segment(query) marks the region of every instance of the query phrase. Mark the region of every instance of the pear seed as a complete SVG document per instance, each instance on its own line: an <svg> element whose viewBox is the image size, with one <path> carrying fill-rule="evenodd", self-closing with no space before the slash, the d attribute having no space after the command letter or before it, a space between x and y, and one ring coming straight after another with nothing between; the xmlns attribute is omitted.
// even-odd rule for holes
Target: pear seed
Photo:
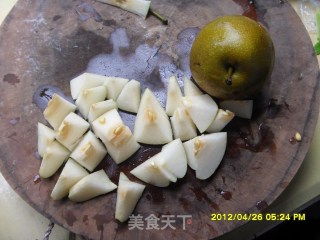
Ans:
<svg viewBox="0 0 320 240"><path fill-rule="evenodd" d="M302 140L302 137L300 133L298 132L296 132L295 135L295 140L299 142Z"/></svg>
<svg viewBox="0 0 320 240"><path fill-rule="evenodd" d="M154 122L156 119L156 115L153 111L149 110L147 111L148 119L151 121L149 122Z"/></svg>
<svg viewBox="0 0 320 240"><path fill-rule="evenodd" d="M194 151L195 155L199 153L198 152L203 148L203 142L198 138L197 138L194 143Z"/></svg>
<svg viewBox="0 0 320 240"><path fill-rule="evenodd" d="M94 151L94 146L90 143L92 142L88 142L86 145L81 148L81 150L88 158Z"/></svg>
<svg viewBox="0 0 320 240"><path fill-rule="evenodd" d="M120 135L124 128L124 126L122 125L116 128L115 129L113 133L116 135Z"/></svg>
<svg viewBox="0 0 320 240"><path fill-rule="evenodd" d="M100 117L98 121L99 121L100 124L104 124L106 121L104 117Z"/></svg>

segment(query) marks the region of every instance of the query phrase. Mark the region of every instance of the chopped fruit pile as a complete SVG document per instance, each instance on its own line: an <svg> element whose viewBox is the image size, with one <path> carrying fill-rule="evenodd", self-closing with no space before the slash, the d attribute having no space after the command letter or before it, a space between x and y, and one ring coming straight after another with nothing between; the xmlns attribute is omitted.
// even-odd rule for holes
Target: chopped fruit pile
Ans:
<svg viewBox="0 0 320 240"><path fill-rule="evenodd" d="M214 173L222 160L227 146L227 132L219 132L236 116L247 118L251 118L252 110L252 101L227 101L221 102L220 108L210 96L201 92L195 84L188 78L184 77L184 97L175 75L169 78L165 110L150 89L145 89L141 97L140 82L117 77L107 77L89 73L84 73L70 81L71 95L75 102L71 103L57 94L53 95L44 112L44 117L53 129L38 122L38 151L42 159L39 174L41 178L48 178L54 175L59 169L63 168L51 194L53 200L59 200L67 196L73 201L78 202L85 201L112 191L118 187L115 218L122 222L127 220L134 209L145 188L142 184L131 181L121 172L118 186L111 181L103 169L95 171L100 162L109 154L115 163L119 164L129 159L140 147L139 143L157 145L163 145L161 151L130 171L131 174L142 181L158 187L165 187L186 175L188 165L194 170L198 179L207 179ZM133 133L122 119L119 113L119 109L136 114Z"/></svg>

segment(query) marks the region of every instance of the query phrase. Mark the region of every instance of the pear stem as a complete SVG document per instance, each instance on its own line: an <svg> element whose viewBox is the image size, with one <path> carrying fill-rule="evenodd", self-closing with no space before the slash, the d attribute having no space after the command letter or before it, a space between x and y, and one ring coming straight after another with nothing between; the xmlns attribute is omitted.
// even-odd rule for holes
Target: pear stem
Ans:
<svg viewBox="0 0 320 240"><path fill-rule="evenodd" d="M154 16L161 21L164 25L168 25L168 19L167 19L163 16L156 12L152 9L150 7L149 12L150 14Z"/></svg>
<svg viewBox="0 0 320 240"><path fill-rule="evenodd" d="M233 71L234 71L232 67L229 67L228 70L228 78L226 80L226 84L230 86L232 85L232 77Z"/></svg>

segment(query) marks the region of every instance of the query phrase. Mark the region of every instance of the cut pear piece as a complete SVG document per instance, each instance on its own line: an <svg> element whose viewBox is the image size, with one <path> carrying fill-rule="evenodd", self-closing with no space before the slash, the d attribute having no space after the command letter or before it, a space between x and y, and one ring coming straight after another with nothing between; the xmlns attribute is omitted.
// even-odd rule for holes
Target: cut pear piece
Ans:
<svg viewBox="0 0 320 240"><path fill-rule="evenodd" d="M45 150L48 145L54 141L55 137L55 131L50 128L39 122L38 123L37 127L38 131L38 152L41 157L43 157Z"/></svg>
<svg viewBox="0 0 320 240"><path fill-rule="evenodd" d="M217 113L218 109L218 107L214 100L207 94L202 94L204 95L191 96L183 97L183 103L191 118L197 127L201 134L202 133L210 126L210 125L213 121Z"/></svg>
<svg viewBox="0 0 320 240"><path fill-rule="evenodd" d="M140 86L140 82L139 82L135 80L130 80L124 87L121 92L117 100L118 107L123 110L130 112L137 113L139 107L141 95Z"/></svg>
<svg viewBox="0 0 320 240"><path fill-rule="evenodd" d="M108 99L112 99L116 101L121 92L124 87L129 81L128 79L117 77L106 77L106 80L104 81L104 85L107 89L107 97Z"/></svg>
<svg viewBox="0 0 320 240"><path fill-rule="evenodd" d="M210 133L219 132L234 118L235 114L232 112L228 110L219 109L217 114L215 118L211 124L207 129L206 132Z"/></svg>
<svg viewBox="0 0 320 240"><path fill-rule="evenodd" d="M172 116L175 110L180 107L183 107L182 100L183 95L182 94L180 87L177 80L175 76L171 76L169 79L167 94L166 108L166 112L168 116Z"/></svg>
<svg viewBox="0 0 320 240"><path fill-rule="evenodd" d="M115 109L111 109L113 110L108 111L92 122L92 127L95 134L104 142L109 141L115 136L114 132L115 132L117 128L119 128L124 125L122 120L117 110Z"/></svg>
<svg viewBox="0 0 320 240"><path fill-rule="evenodd" d="M121 144L117 146L108 141L104 142L104 143L107 148L108 152L114 161L118 164L122 163L135 153L140 147L140 146L136 141L131 132L130 131L131 134L126 141Z"/></svg>
<svg viewBox="0 0 320 240"><path fill-rule="evenodd" d="M140 145L136 141L130 129L126 126L124 124L117 110L116 109L112 109L101 116L92 122L92 126L95 133L104 143L110 155L114 161L118 164L126 160L140 148Z"/></svg>
<svg viewBox="0 0 320 240"><path fill-rule="evenodd" d="M78 107L80 112L85 119L87 119L88 118L89 110L92 104L105 100L107 93L105 86L100 86L92 88L86 89L85 89L80 93L77 100L76 99L76 104Z"/></svg>
<svg viewBox="0 0 320 240"><path fill-rule="evenodd" d="M67 158L69 157L70 153L70 151L68 150L62 145L57 141L53 141L46 147L44 155L40 165L39 174L41 178L48 178L52 176L62 165Z"/></svg>
<svg viewBox="0 0 320 240"><path fill-rule="evenodd" d="M57 130L65 117L70 113L75 111L76 110L76 106L70 102L66 100L60 96L58 94L54 93L51 100L48 102L48 106L46 108L43 113L44 117L55 130Z"/></svg>
<svg viewBox="0 0 320 240"><path fill-rule="evenodd" d="M159 161L159 166L160 166L172 173L172 174L178 178L183 178L185 175L187 171L187 158L183 144L181 140L177 139L163 146L161 152L161 156L158 161Z"/></svg>
<svg viewBox="0 0 320 240"><path fill-rule="evenodd" d="M224 100L226 101L221 101L219 105L222 109L228 110L234 113L236 117L237 116L241 118L250 119L251 119L252 115L253 104L253 100Z"/></svg>
<svg viewBox="0 0 320 240"><path fill-rule="evenodd" d="M203 94L201 90L188 78L185 75L184 80L184 95L187 96L194 96L201 95Z"/></svg>
<svg viewBox="0 0 320 240"><path fill-rule="evenodd" d="M90 73L84 73L74 78L70 81L70 85L71 95L73 99L77 99L79 95L83 90L99 86L103 85L104 81L105 81L106 77L101 75Z"/></svg>
<svg viewBox="0 0 320 240"><path fill-rule="evenodd" d="M110 192L117 188L117 185L112 182L107 175L104 170L100 170L98 171L90 174L84 177L80 180L74 185L71 188L69 192L69 199L76 202L82 202L93 198Z"/></svg>
<svg viewBox="0 0 320 240"><path fill-rule="evenodd" d="M103 145L96 137L93 132L89 131L88 131L71 154L70 157L76 161L84 167L91 172L93 171L106 155L107 151Z"/></svg>
<svg viewBox="0 0 320 240"><path fill-rule="evenodd" d="M213 133L199 136L184 143L184 147L186 152L187 157L189 166L196 171L196 177L203 180L209 178L215 171L219 165L225 153L227 142L227 132L220 132L218 133Z"/></svg>
<svg viewBox="0 0 320 240"><path fill-rule="evenodd" d="M136 177L145 182L153 185L159 187L166 187L170 184L170 180L163 172L167 171L164 167L160 166L160 162L162 157L162 153L160 152L144 162L129 172L132 174Z"/></svg>
<svg viewBox="0 0 320 240"><path fill-rule="evenodd" d="M123 1L115 0L98 0L98 1L112 5L120 8L146 18L147 15L150 7L151 1L145 0L127 0Z"/></svg>
<svg viewBox="0 0 320 240"><path fill-rule="evenodd" d="M90 127L89 123L82 118L78 115L72 112L71 111L63 121L56 134L56 139L71 151L72 151L78 141L89 128Z"/></svg>
<svg viewBox="0 0 320 240"><path fill-rule="evenodd" d="M137 204L145 188L145 186L141 184L130 181L125 175L125 174L121 172L120 174L117 192L116 208L115 213L115 218L121 222L125 222L133 212L133 211Z"/></svg>
<svg viewBox="0 0 320 240"><path fill-rule="evenodd" d="M81 165L80 165L70 158L69 158L64 167L52 191L51 196L54 200L60 200L69 194L69 189L81 179L89 174L88 173Z"/></svg>
<svg viewBox="0 0 320 240"><path fill-rule="evenodd" d="M88 121L91 123L103 114L113 109L117 109L117 105L115 101L113 99L109 99L109 100L99 102L92 104L89 110L88 117Z"/></svg>
<svg viewBox="0 0 320 240"><path fill-rule="evenodd" d="M174 138L176 139L180 138L183 141L191 139L197 136L197 132L196 127L194 123L190 117L186 109L184 107L182 108L177 108L174 113L172 117L170 118L173 131Z"/></svg>
<svg viewBox="0 0 320 240"><path fill-rule="evenodd" d="M164 110L152 92L148 89L146 89L142 96L138 112L136 117L134 129L134 135L137 141L142 143L149 144L164 144L169 142L173 140L172 135L172 131L168 117Z"/></svg>

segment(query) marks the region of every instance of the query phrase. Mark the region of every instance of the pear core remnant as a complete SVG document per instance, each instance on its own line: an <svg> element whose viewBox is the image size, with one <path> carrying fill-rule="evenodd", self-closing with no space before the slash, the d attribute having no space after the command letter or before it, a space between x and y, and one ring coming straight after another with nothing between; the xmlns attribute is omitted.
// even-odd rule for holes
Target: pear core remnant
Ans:
<svg viewBox="0 0 320 240"><path fill-rule="evenodd" d="M274 66L275 52L272 40L266 29L259 23L247 17L238 15L232 15L228 16L223 16L216 19L204 26L197 36L192 46L190 56L190 67L193 78L201 88L214 97L222 99L246 99L251 98L261 90L264 84L271 74Z"/></svg>

